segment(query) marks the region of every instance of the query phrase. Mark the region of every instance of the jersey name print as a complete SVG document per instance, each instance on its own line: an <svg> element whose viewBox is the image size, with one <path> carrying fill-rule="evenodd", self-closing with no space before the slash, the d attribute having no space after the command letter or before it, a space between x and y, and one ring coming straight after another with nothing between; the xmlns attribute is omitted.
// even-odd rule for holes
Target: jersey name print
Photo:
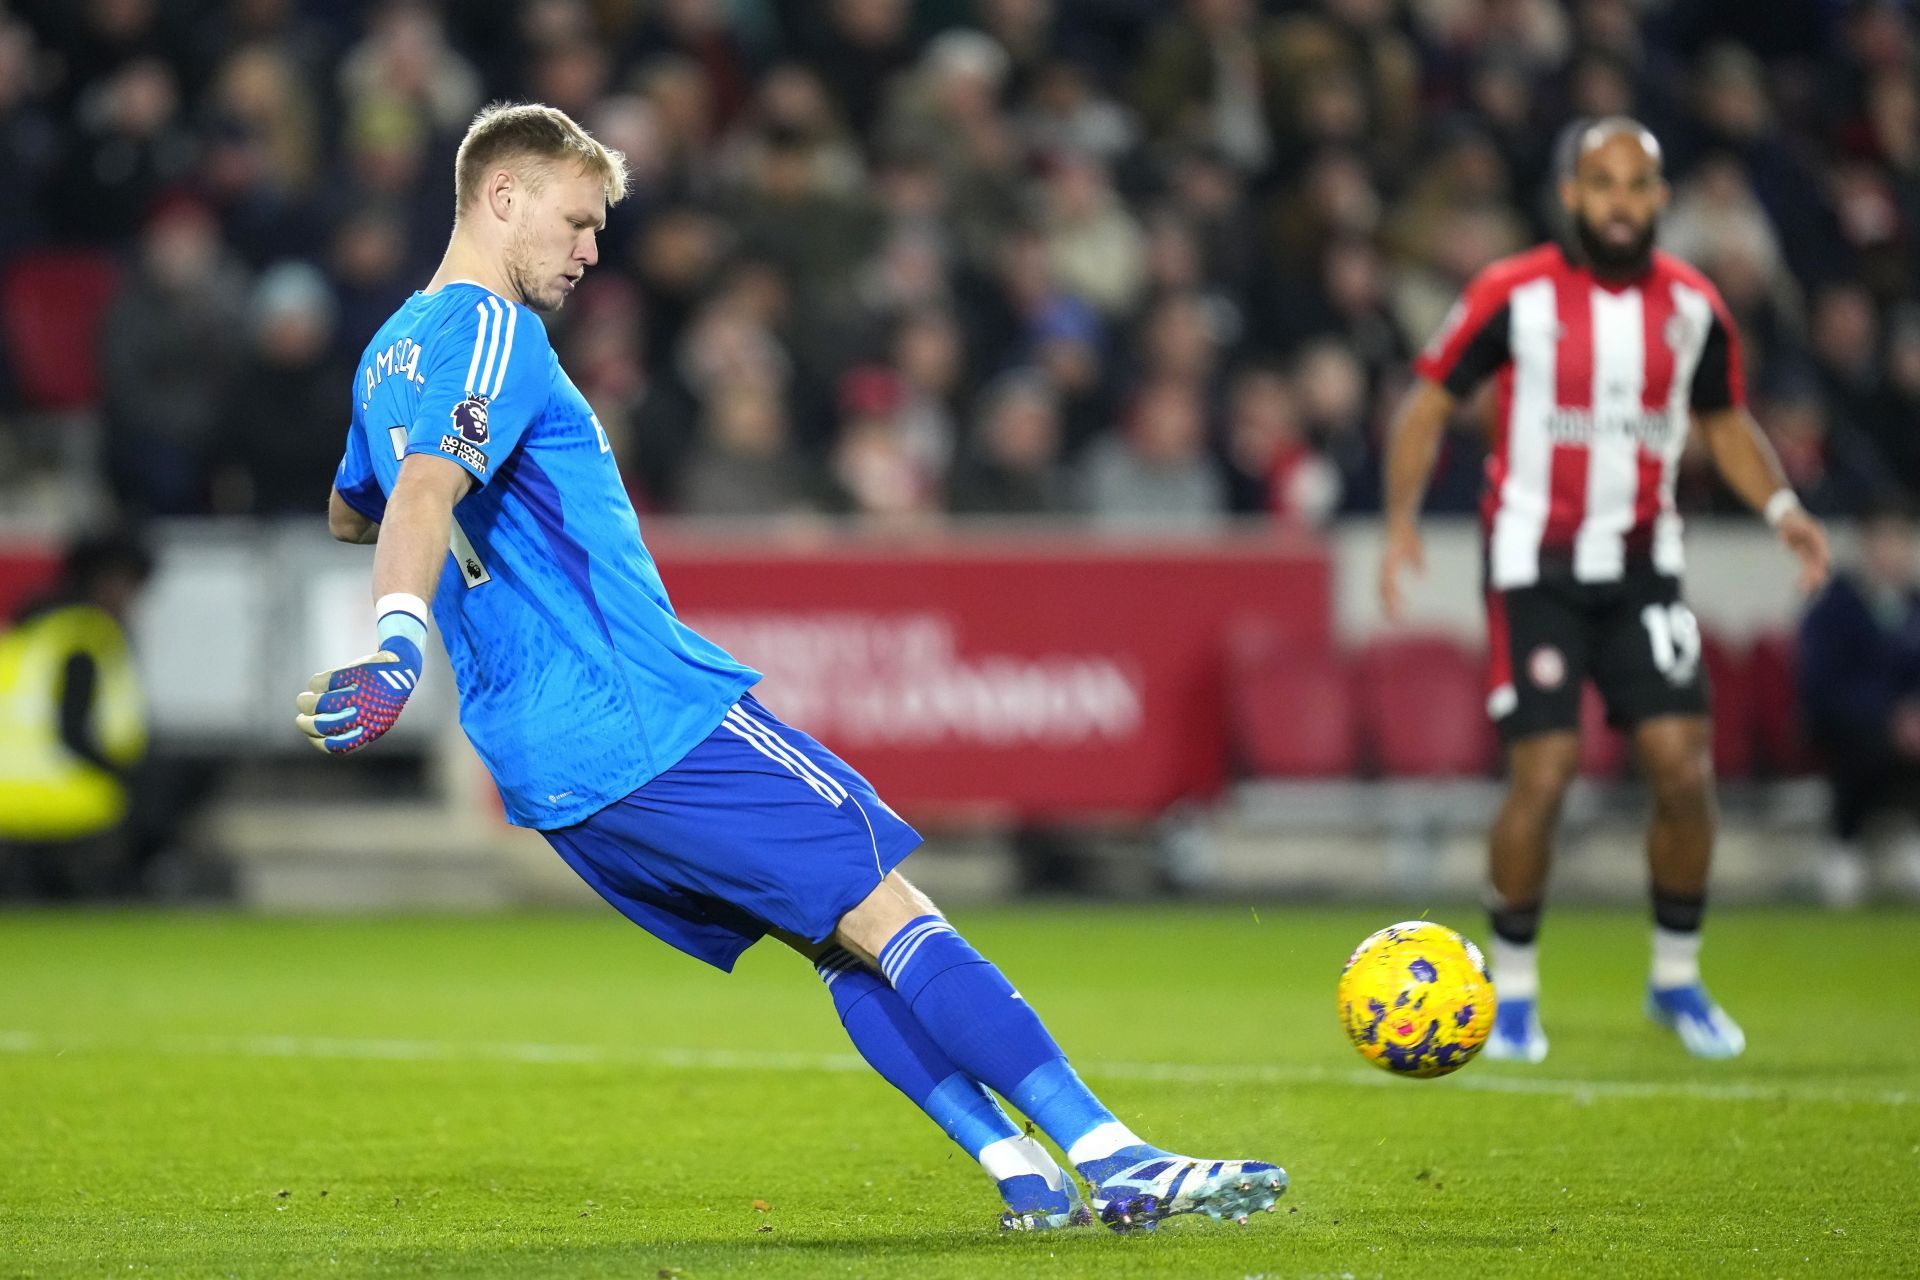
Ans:
<svg viewBox="0 0 1920 1280"><path fill-rule="evenodd" d="M1582 582L1618 581L1634 562L1676 577L1683 567L1681 524L1673 496L1692 415L1744 403L1737 335L1713 286L1696 270L1665 253L1656 253L1646 275L1626 286L1608 286L1549 244L1494 264L1473 280L1415 367L1419 374L1463 397L1490 375L1496 380L1497 404L1482 513L1487 532L1489 584L1496 589L1519 588L1559 573Z"/></svg>

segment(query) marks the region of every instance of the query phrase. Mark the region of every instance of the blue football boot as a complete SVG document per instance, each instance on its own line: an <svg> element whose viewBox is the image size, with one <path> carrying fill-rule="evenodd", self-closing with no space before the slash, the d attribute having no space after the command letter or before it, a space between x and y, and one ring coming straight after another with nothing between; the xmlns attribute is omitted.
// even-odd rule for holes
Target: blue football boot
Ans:
<svg viewBox="0 0 1920 1280"><path fill-rule="evenodd" d="M1002 1231L1034 1231L1088 1225L1093 1219L1081 1195L1076 1178L1063 1171L1059 1188L1052 1187L1047 1179L1038 1174L1023 1174L1002 1179L996 1184L1007 1206L1000 1219Z"/></svg>
<svg viewBox="0 0 1920 1280"><path fill-rule="evenodd" d="M1702 984L1697 981L1683 986L1664 989L1649 987L1646 1007L1648 1015L1658 1024L1675 1032L1687 1050L1696 1057L1718 1059L1737 1057L1745 1050L1744 1032L1712 999Z"/></svg>
<svg viewBox="0 0 1920 1280"><path fill-rule="evenodd" d="M1114 1230L1150 1230L1166 1218L1199 1211L1216 1220L1232 1219L1244 1226L1253 1212L1271 1211L1289 1183L1285 1171L1274 1164L1252 1160L1201 1161L1186 1157L1161 1154L1129 1166L1106 1178L1093 1192L1093 1213Z"/></svg>
<svg viewBox="0 0 1920 1280"><path fill-rule="evenodd" d="M1548 1051L1548 1042L1540 1023L1535 998L1501 998L1497 1002L1493 1027L1480 1053L1489 1060L1534 1063L1544 1060Z"/></svg>

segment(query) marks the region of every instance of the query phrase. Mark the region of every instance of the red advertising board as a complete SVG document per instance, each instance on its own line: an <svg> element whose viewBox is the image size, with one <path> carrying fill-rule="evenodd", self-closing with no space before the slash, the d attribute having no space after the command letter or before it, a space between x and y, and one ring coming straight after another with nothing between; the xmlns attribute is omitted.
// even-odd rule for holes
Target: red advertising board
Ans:
<svg viewBox="0 0 1920 1280"><path fill-rule="evenodd" d="M1190 541L998 534L897 539L835 538L785 550L765 540L709 539L650 528L649 537L677 611L694 627L767 675L757 695L778 714L848 758L903 814L924 821L1147 817L1183 798L1210 795L1225 781L1227 754L1223 657L1227 636L1239 625L1257 621L1302 644L1330 644L1330 574L1327 556L1318 545L1261 533Z"/></svg>

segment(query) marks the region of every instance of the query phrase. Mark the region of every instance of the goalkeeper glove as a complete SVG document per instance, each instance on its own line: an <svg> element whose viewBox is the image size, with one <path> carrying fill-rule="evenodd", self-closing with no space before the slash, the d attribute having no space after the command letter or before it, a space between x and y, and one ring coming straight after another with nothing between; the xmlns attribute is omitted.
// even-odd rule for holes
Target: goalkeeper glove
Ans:
<svg viewBox="0 0 1920 1280"><path fill-rule="evenodd" d="M379 606L380 650L340 668L315 674L306 690L298 695L296 724L316 749L332 755L354 752L380 738L392 727L421 678L426 630L424 602L415 597L383 597Z"/></svg>

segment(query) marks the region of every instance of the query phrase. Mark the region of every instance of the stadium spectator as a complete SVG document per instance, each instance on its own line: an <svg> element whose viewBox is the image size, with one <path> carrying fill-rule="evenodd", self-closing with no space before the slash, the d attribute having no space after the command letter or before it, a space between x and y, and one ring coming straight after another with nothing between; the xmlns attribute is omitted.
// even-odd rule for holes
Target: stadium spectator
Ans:
<svg viewBox="0 0 1920 1280"><path fill-rule="evenodd" d="M1289 183L1260 210L1264 225L1266 259L1272 270L1290 278L1310 278L1322 248L1334 238L1345 235L1371 236L1379 230L1388 205L1364 158L1345 148L1328 148L1313 157L1295 181Z"/></svg>
<svg viewBox="0 0 1920 1280"><path fill-rule="evenodd" d="M54 172L61 138L59 127L43 98L47 78L42 71L43 54L26 24L10 18L0 18L0 164L9 178L0 188L0 254L10 254L29 246L43 234L46 224L40 204L50 174Z"/></svg>
<svg viewBox="0 0 1920 1280"><path fill-rule="evenodd" d="M909 8L904 0L830 0L823 5L789 3L782 4L790 38L836 98L842 116L862 135L870 134L879 116L883 94L892 76L910 63L914 53Z"/></svg>
<svg viewBox="0 0 1920 1280"><path fill-rule="evenodd" d="M1844 275L1846 268L1843 237L1822 195L1823 185L1786 143L1777 127L1764 67L1750 49L1726 43L1708 52L1699 69L1700 80L1694 146L1700 150L1724 150L1738 157L1751 177L1757 196L1780 234L1782 246L1797 276L1804 281L1821 283Z"/></svg>
<svg viewBox="0 0 1920 1280"><path fill-rule="evenodd" d="M965 354L958 325L951 313L933 306L906 314L895 329L892 345L892 367L898 372L904 395L902 425L914 451L935 470L945 474L956 452L960 432L954 412L962 394Z"/></svg>
<svg viewBox="0 0 1920 1280"><path fill-rule="evenodd" d="M244 349L245 283L218 238L218 227L207 207L191 199L178 197L159 208L143 231L138 269L105 318L101 341L106 461L113 492L126 510L142 516L197 514L206 510L208 450L228 396L239 353Z"/></svg>
<svg viewBox="0 0 1920 1280"><path fill-rule="evenodd" d="M1204 263L1203 274L1209 281L1242 283L1267 266L1263 253L1259 211L1248 197L1243 176L1219 155L1203 150L1182 151L1167 163L1167 195L1171 208L1188 223L1197 238Z"/></svg>
<svg viewBox="0 0 1920 1280"><path fill-rule="evenodd" d="M314 515L324 501L338 451L336 439L342 388L351 385L353 369L334 356L335 303L327 280L312 265L288 261L268 269L254 286L248 320L252 346L234 377L214 440L213 508L221 513Z"/></svg>
<svg viewBox="0 0 1920 1280"><path fill-rule="evenodd" d="M642 59L660 53L676 54L698 64L708 88L715 126L724 130L744 107L753 91L753 57L749 49L745 23L737 20L723 0L668 0L661 4L646 7L629 42L628 56Z"/></svg>
<svg viewBox="0 0 1920 1280"><path fill-rule="evenodd" d="M1777 279L1783 260L1779 239L1765 211L1754 194L1742 164L1731 153L1721 152L1706 156L1692 174L1675 185L1672 206L1663 218L1659 235L1661 248L1687 261L1706 261L1733 235L1752 247L1750 251L1763 265L1767 278Z"/></svg>
<svg viewBox="0 0 1920 1280"><path fill-rule="evenodd" d="M1066 479L1060 467L1061 431L1058 395L1042 373L1021 368L1002 375L982 392L978 415L965 456L958 461L949 488L949 507L956 515L1058 516L1072 510Z"/></svg>
<svg viewBox="0 0 1920 1280"><path fill-rule="evenodd" d="M1062 287L1110 317L1125 314L1142 295L1146 275L1145 242L1141 228L1113 190L1105 167L1092 156L1062 153L1054 157L1044 184L1041 215L1050 268Z"/></svg>
<svg viewBox="0 0 1920 1280"><path fill-rule="evenodd" d="M856 311L849 326L836 331L815 331L812 346L818 350L820 359L830 364L849 350L863 351L887 346L905 316L945 312L954 304L950 247L946 237L937 226L913 223L894 226L858 273Z"/></svg>
<svg viewBox="0 0 1920 1280"><path fill-rule="evenodd" d="M1336 467L1314 448L1307 435L1293 390L1280 370L1264 366L1249 366L1233 375L1225 430L1230 504L1236 512L1269 515L1287 527L1317 530L1325 525L1340 504L1342 481Z"/></svg>
<svg viewBox="0 0 1920 1280"><path fill-rule="evenodd" d="M1920 568L1916 567L1915 530L1910 508L1892 503L1876 506L1864 523L1861 554L1857 565L1838 574L1809 610L1801 626L1799 656L1802 701L1809 728L1822 753L1830 787L1833 842L1820 868L1821 895L1833 906L1857 906L1869 892L1870 876L1864 841L1870 819L1903 815L1908 819L1887 850L1885 873L1906 895L1920 896L1920 745Z"/></svg>
<svg viewBox="0 0 1920 1280"><path fill-rule="evenodd" d="M709 87L698 62L684 56L667 54L651 58L632 71L629 82L646 105L657 128L660 157L654 167L657 198L678 202L713 199L718 186L717 158L712 151L712 107Z"/></svg>
<svg viewBox="0 0 1920 1280"><path fill-rule="evenodd" d="M529 52L523 97L547 103L584 116L590 115L608 87L611 71L608 52L598 41L584 37L555 44Z"/></svg>
<svg viewBox="0 0 1920 1280"><path fill-rule="evenodd" d="M1008 64L1007 97L1016 99L1025 97L1033 90L1051 66L1064 65L1051 61L1058 50L1065 25L1061 20L1057 0L975 0L970 6L974 22L1003 49Z"/></svg>
<svg viewBox="0 0 1920 1280"><path fill-rule="evenodd" d="M75 104L62 172L53 186L50 214L63 234L111 243L131 237L160 193L188 178L194 163L195 139L183 120L178 77L171 66L157 57L143 56L126 63L86 88Z"/></svg>
<svg viewBox="0 0 1920 1280"><path fill-rule="evenodd" d="M856 306L853 281L878 240L879 221L866 197L833 189L820 159L823 141L788 125L768 125L759 141L758 162L726 204L728 221L746 251L775 263L791 282L798 308L809 319L844 323Z"/></svg>
<svg viewBox="0 0 1920 1280"><path fill-rule="evenodd" d="M747 383L726 387L709 403L686 467L680 493L680 509L694 515L767 518L825 511L827 505L823 485L792 440L784 406L775 388Z"/></svg>
<svg viewBox="0 0 1920 1280"><path fill-rule="evenodd" d="M1088 511L1096 527L1112 530L1177 530L1203 532L1221 528L1227 511L1226 487L1207 449L1207 409L1203 389L1191 382L1166 379L1145 385L1133 397L1122 432L1095 441L1082 461L1080 478Z"/></svg>
<svg viewBox="0 0 1920 1280"><path fill-rule="evenodd" d="M1076 152L1094 156L1110 166L1124 161L1138 143L1138 134L1130 113L1118 103L1100 94L1085 69L1070 61L1058 60L1039 67L1016 121L1021 142L1031 153Z"/></svg>
<svg viewBox="0 0 1920 1280"><path fill-rule="evenodd" d="M322 163L319 103L299 63L270 44L243 47L219 68L207 108L198 173L201 188L220 216L224 240L252 269L289 255L317 256L326 238L324 205L315 199Z"/></svg>
<svg viewBox="0 0 1920 1280"><path fill-rule="evenodd" d="M458 135L485 95L482 83L473 65L447 42L441 17L434 7L419 0L399 0L372 10L366 36L346 52L339 69L340 100L357 108L384 110L399 108L417 116L433 133Z"/></svg>
<svg viewBox="0 0 1920 1280"><path fill-rule="evenodd" d="M338 316L337 337L340 354L352 357L409 290L407 237L404 220L388 207L377 204L347 213L333 235L327 265L335 287Z"/></svg>
<svg viewBox="0 0 1920 1280"><path fill-rule="evenodd" d="M940 167L952 192L950 217L957 237L969 254L984 254L1019 214L1018 186L1023 158L1013 118L1002 107L1009 71L1006 51L989 37L965 30L943 32L929 41L916 72L904 79L878 135L879 143L926 152Z"/></svg>
<svg viewBox="0 0 1920 1280"><path fill-rule="evenodd" d="M856 194L865 178L865 168L859 147L837 116L830 95L811 68L799 63L783 63L767 72L745 110L722 143L717 164L723 179L736 185L748 183L764 162L770 135L804 137L813 144L810 154L814 183L820 189L846 198Z"/></svg>
<svg viewBox="0 0 1920 1280"><path fill-rule="evenodd" d="M353 211L375 208L390 211L403 223L409 278L417 279L418 270L437 245L435 219L452 199L451 188L441 191L429 177L425 158L435 142L423 117L406 104L393 99L364 102L347 117L340 172L329 195L338 207L329 212L336 218L346 218Z"/></svg>
<svg viewBox="0 0 1920 1280"><path fill-rule="evenodd" d="M1347 346L1332 338L1317 338L1301 349L1292 366L1292 388L1297 394L1297 410L1306 438L1331 465L1337 477L1330 487L1335 499L1351 510L1377 510L1380 502L1379 445L1369 422L1369 393L1366 370ZM1453 495L1437 493L1428 500L1431 509L1447 509ZM1451 477L1450 467L1441 475Z"/></svg>
<svg viewBox="0 0 1920 1280"><path fill-rule="evenodd" d="M1066 455L1075 457L1092 441L1109 432L1112 407L1103 347L1105 337L1097 313L1079 300L1063 293L1046 302L1031 319L1028 348L1022 355L1043 370L1059 396Z"/></svg>
<svg viewBox="0 0 1920 1280"><path fill-rule="evenodd" d="M898 374L888 366L874 364L855 367L842 378L837 394L840 421L832 462L834 476L853 512L890 521L919 522L939 510L944 480L943 468L909 435L905 416L906 390Z"/></svg>
<svg viewBox="0 0 1920 1280"><path fill-rule="evenodd" d="M1203 390L1211 404L1216 395L1224 341L1217 327L1232 320L1220 316L1217 309L1210 309L1196 292L1180 292L1167 295L1150 305L1140 320L1134 375L1142 381L1169 380L1195 384Z"/></svg>

